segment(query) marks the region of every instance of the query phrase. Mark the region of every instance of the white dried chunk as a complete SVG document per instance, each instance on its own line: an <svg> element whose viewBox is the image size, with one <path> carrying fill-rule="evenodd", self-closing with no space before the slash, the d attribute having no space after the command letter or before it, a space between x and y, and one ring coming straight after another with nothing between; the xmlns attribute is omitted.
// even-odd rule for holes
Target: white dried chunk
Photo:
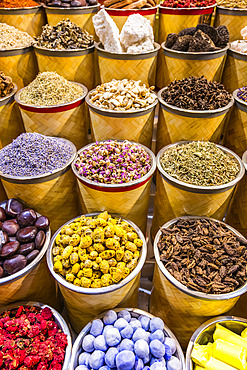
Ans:
<svg viewBox="0 0 247 370"><path fill-rule="evenodd" d="M242 29L241 30L241 35L245 41L246 39L247 41L247 26L246 26Z"/></svg>
<svg viewBox="0 0 247 370"><path fill-rule="evenodd" d="M139 14L134 14L129 16L122 29L120 36L120 41L123 47L126 49L135 44L139 44L144 41L148 39L149 39L153 45L154 41L153 28L151 27L150 20L147 19Z"/></svg>
<svg viewBox="0 0 247 370"><path fill-rule="evenodd" d="M243 53L247 53L247 41L243 40L238 40L230 43L230 48L236 51Z"/></svg>
<svg viewBox="0 0 247 370"><path fill-rule="evenodd" d="M146 40L138 44L137 43L132 45L128 47L127 52L128 53L141 53L154 50L154 46L150 39L146 39Z"/></svg>
<svg viewBox="0 0 247 370"><path fill-rule="evenodd" d="M120 42L120 39L119 30L115 23L112 19L103 8L95 15L94 15L92 19L95 30L96 33L99 38L100 41L103 45L105 50L110 52L114 52L121 53L123 52Z"/></svg>

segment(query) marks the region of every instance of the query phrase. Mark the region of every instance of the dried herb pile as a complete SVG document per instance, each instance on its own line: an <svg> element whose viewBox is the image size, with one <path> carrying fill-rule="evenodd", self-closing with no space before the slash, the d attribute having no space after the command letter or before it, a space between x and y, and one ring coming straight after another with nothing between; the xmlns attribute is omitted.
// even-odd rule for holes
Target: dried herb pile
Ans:
<svg viewBox="0 0 247 370"><path fill-rule="evenodd" d="M93 36L89 35L89 33L69 20L70 19L68 19L61 21L55 26L51 26L47 24L43 27L42 34L36 38L36 46L52 49L66 50L71 49L86 49L94 44Z"/></svg>
<svg viewBox="0 0 247 370"><path fill-rule="evenodd" d="M0 71L0 98L6 97L8 95L13 91L14 87L14 85L11 77L5 75L3 71Z"/></svg>
<svg viewBox="0 0 247 370"><path fill-rule="evenodd" d="M247 246L245 242L237 236L225 226L212 220L203 219L182 219L182 218L169 227L160 229L162 233L158 243L158 247L160 252L160 258L167 270L181 283L191 289L209 294L221 294L231 292L239 288L246 282L247 272Z"/></svg>
<svg viewBox="0 0 247 370"><path fill-rule="evenodd" d="M182 80L176 80L172 82L164 89L162 93L162 97L166 103L170 104L170 105L189 110L212 110L221 108L226 106L230 102L232 98L231 94L227 92L223 84L217 82L213 82L209 81L203 76L199 77L191 76Z"/></svg>
<svg viewBox="0 0 247 370"><path fill-rule="evenodd" d="M26 32L21 31L16 28L5 23L0 23L0 50L9 50L17 48L22 48L31 46L34 43L34 39Z"/></svg>
<svg viewBox="0 0 247 370"><path fill-rule="evenodd" d="M166 150L160 159L160 163L163 169L167 174L180 181L198 186L216 186L229 183L235 179L239 172L239 166L236 160L225 153L213 143L207 142L194 141L194 142L176 146Z"/></svg>
<svg viewBox="0 0 247 370"><path fill-rule="evenodd" d="M243 9L247 8L247 4L246 0L217 0L217 5L220 6L228 8L238 8Z"/></svg>

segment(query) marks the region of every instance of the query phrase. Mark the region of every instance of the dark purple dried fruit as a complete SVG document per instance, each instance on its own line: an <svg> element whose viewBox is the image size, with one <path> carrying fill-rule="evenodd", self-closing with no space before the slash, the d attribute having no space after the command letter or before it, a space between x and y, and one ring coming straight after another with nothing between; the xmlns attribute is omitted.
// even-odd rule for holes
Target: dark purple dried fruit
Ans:
<svg viewBox="0 0 247 370"><path fill-rule="evenodd" d="M37 234L35 238L35 245L38 250L40 250L44 244L46 237L45 232L42 230L40 230Z"/></svg>
<svg viewBox="0 0 247 370"><path fill-rule="evenodd" d="M45 216L41 216L36 220L35 225L38 229L45 231L49 228L50 223L49 219Z"/></svg>
<svg viewBox="0 0 247 370"><path fill-rule="evenodd" d="M1 230L0 231L0 248L9 241L8 235L4 232Z"/></svg>
<svg viewBox="0 0 247 370"><path fill-rule="evenodd" d="M13 199L9 199L6 205L6 209L5 210L6 214L14 218L15 217L21 212L22 212L23 208L23 204L16 199L12 198Z"/></svg>
<svg viewBox="0 0 247 370"><path fill-rule="evenodd" d="M35 249L35 244L33 241L32 243L28 243L20 245L18 252L18 253L23 255L25 256L27 255Z"/></svg>
<svg viewBox="0 0 247 370"><path fill-rule="evenodd" d="M27 262L28 264L34 260L38 255L39 254L39 250L34 250L26 256Z"/></svg>
<svg viewBox="0 0 247 370"><path fill-rule="evenodd" d="M4 208L0 207L0 221L3 222L6 220L6 214Z"/></svg>
<svg viewBox="0 0 247 370"><path fill-rule="evenodd" d="M0 202L0 207L4 209L5 210L8 200L5 200Z"/></svg>
<svg viewBox="0 0 247 370"><path fill-rule="evenodd" d="M37 216L34 210L30 209L26 209L17 215L17 220L21 228L23 228L27 226L32 226L36 222Z"/></svg>
<svg viewBox="0 0 247 370"><path fill-rule="evenodd" d="M17 241L13 241L8 243L3 246L0 253L0 257L9 257L15 254L17 251L20 245L21 244Z"/></svg>
<svg viewBox="0 0 247 370"><path fill-rule="evenodd" d="M17 239L20 243L25 243L32 242L35 238L38 232L38 231L37 227L33 226L29 226L19 230L16 235Z"/></svg>
<svg viewBox="0 0 247 370"><path fill-rule="evenodd" d="M17 223L16 219L13 219L9 220L5 220L7 221L3 222L2 229L8 236L15 236L16 234L20 228L19 224Z"/></svg>
<svg viewBox="0 0 247 370"><path fill-rule="evenodd" d="M5 261L3 267L7 274L11 275L23 269L27 264L27 258L22 255L16 255L11 258L6 260Z"/></svg>

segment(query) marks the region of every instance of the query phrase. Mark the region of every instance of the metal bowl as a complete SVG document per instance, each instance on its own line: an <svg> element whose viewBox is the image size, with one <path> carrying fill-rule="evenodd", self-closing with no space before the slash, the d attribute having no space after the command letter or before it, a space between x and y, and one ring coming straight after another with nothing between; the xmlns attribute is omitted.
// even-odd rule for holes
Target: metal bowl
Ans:
<svg viewBox="0 0 247 370"><path fill-rule="evenodd" d="M154 50L147 51L139 53L130 53L124 52L120 53L108 51L105 50L101 42L97 43L94 44L97 50L98 55L109 59L126 60L140 60L155 57L160 49L160 45L158 43L154 42Z"/></svg>
<svg viewBox="0 0 247 370"><path fill-rule="evenodd" d="M90 330L92 323L93 319L84 327L78 336L73 346L72 353L69 370L74 370L78 364L78 357L81 351L81 349L82 341L85 335L87 335ZM184 355L180 345L178 341L170 329L165 325L164 330L165 335L171 338L175 341L177 349L176 353L175 351L175 356L178 357L181 362L183 370L185 369L185 366ZM133 314L137 318L141 315L145 315L149 317L150 318L154 318L155 316L151 314L150 313L139 309L131 308L125 308L127 310ZM106 311L101 314L94 319L100 319L109 311ZM114 309L114 311L118 312L124 309L124 308L117 308L118 309Z"/></svg>
<svg viewBox="0 0 247 370"><path fill-rule="evenodd" d="M87 47L89 48L81 49L52 49L39 46L38 46L34 44L33 46L35 53L43 55L50 57L73 57L80 56L92 53L94 52L95 47L94 45ZM85 88L84 84L80 86L82 86ZM72 81L71 82L75 83L77 82ZM81 84L77 83L78 84L80 85Z"/></svg>
<svg viewBox="0 0 247 370"><path fill-rule="evenodd" d="M219 58L227 54L227 50L229 49L229 45L222 49L208 52L195 52L181 51L175 50L168 48L165 46L165 42L164 41L161 45L161 46L163 50L163 54L166 56L177 59L194 60L210 60Z"/></svg>
<svg viewBox="0 0 247 370"><path fill-rule="evenodd" d="M43 4L43 6L45 10L48 14L58 14L65 15L69 18L70 15L78 15L83 14L96 13L99 9L100 4L92 5L94 6L75 7L68 8L58 7L53 7Z"/></svg>

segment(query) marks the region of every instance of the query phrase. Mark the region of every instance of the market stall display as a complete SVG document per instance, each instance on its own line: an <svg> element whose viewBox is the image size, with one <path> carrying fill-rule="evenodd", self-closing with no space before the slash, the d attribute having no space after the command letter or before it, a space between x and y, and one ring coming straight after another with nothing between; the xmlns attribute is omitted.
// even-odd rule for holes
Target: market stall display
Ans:
<svg viewBox="0 0 247 370"><path fill-rule="evenodd" d="M107 212L85 215L69 221L54 234L47 256L49 270L58 283L64 299L69 318L74 330L78 333L88 321L103 311L115 307L136 307L140 277L140 273L146 258L147 248L145 239L139 228L130 221L117 217L112 217ZM73 265L71 272L65 279L61 274L63 268L69 265ZM106 237L113 234L115 228L117 238ZM80 229L83 233L81 240L77 233ZM59 256L58 252L62 247L63 255ZM66 244L70 239L70 245L65 248ZM137 249L136 253L130 251L129 246L132 250ZM72 234L69 230L74 229ZM73 251L70 249L73 244ZM120 245L122 249L117 249Z"/></svg>

